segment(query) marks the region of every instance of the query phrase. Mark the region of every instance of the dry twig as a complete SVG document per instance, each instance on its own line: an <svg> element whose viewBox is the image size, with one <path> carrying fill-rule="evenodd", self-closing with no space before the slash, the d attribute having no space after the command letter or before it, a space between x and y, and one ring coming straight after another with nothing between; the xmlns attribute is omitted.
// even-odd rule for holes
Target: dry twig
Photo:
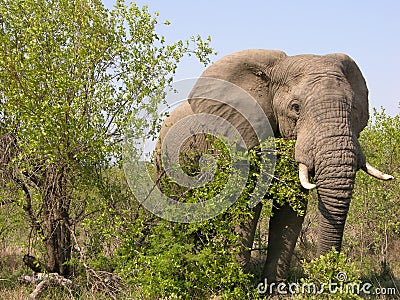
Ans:
<svg viewBox="0 0 400 300"><path fill-rule="evenodd" d="M29 300L34 300L39 299L40 296L45 290L49 285L57 285L65 287L69 290L70 294L71 292L70 288L73 284L71 280L67 279L60 275L56 273L50 273L48 274L40 273L32 275L23 275L20 280L28 283L35 284L39 282L33 292L29 296Z"/></svg>
<svg viewBox="0 0 400 300"><path fill-rule="evenodd" d="M75 244L75 248L78 252L80 256L80 261L84 267L86 272L87 284L88 288L89 288L93 291L97 290L98 291L102 291L106 293L109 297L113 299L117 299L116 295L121 292L123 286L122 279L118 276L110 272L104 271L97 271L90 267L86 262L85 255L82 249L79 245L77 238L74 231L70 228L71 235L73 239Z"/></svg>

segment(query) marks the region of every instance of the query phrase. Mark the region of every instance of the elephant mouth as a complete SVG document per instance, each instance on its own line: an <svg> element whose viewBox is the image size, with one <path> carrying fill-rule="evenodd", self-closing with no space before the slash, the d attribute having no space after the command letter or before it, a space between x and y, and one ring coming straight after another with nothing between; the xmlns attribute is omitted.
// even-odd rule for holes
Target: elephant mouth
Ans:
<svg viewBox="0 0 400 300"><path fill-rule="evenodd" d="M317 187L317 185L309 181L309 169L305 164L301 163L299 163L299 177L302 187L308 190L311 190ZM366 161L364 165L360 167L362 168L361 169L371 176L381 180L385 180L385 181L394 179L394 177L379 170L374 167Z"/></svg>

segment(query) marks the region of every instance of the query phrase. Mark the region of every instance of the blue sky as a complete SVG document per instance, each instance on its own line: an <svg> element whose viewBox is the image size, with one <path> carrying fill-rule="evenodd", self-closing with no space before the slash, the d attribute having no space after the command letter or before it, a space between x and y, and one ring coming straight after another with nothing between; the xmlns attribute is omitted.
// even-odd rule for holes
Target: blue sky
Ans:
<svg viewBox="0 0 400 300"><path fill-rule="evenodd" d="M198 34L204 37L211 36L212 40L211 45L218 54L213 61L229 53L250 48L279 49L290 55L309 53L316 54L324 54L341 52L350 55L358 64L366 80L370 93L370 108L383 106L390 115L400 114L400 0L362 1L341 0L329 1L290 1L286 0L246 1L183 1L171 0L161 1L141 0L136 2L139 6L148 5L150 12L158 11L160 24L165 20L172 22L170 26L160 26L158 32L166 37L167 41L172 42ZM176 80L199 76L205 68L193 58L184 60L179 66ZM110 0L102 0L110 9L116 1Z"/></svg>

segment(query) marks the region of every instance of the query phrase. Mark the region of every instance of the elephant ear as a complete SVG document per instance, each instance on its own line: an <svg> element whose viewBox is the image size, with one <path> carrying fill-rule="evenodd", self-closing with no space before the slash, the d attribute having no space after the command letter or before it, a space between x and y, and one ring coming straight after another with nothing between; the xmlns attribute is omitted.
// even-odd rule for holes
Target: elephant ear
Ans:
<svg viewBox="0 0 400 300"><path fill-rule="evenodd" d="M270 81L268 75L268 70L274 66L277 61L287 56L284 52L275 50L250 49L228 55L219 60L205 70L194 86L189 96L188 101L194 113L197 114L203 113L216 115L228 121L237 129L244 140L247 147L254 147L258 142L256 137L260 137L257 132L266 131L265 127L265 114L268 118L272 132L266 134L269 135L277 131L277 125L272 106L272 97L270 87ZM256 113L260 108L264 117Z"/></svg>
<svg viewBox="0 0 400 300"><path fill-rule="evenodd" d="M340 62L344 73L354 93L354 100L352 104L352 111L351 113L352 127L358 138L360 133L368 123L369 114L368 109L368 89L364 78L359 68L352 58L347 55L343 54L332 54L328 56L333 58Z"/></svg>

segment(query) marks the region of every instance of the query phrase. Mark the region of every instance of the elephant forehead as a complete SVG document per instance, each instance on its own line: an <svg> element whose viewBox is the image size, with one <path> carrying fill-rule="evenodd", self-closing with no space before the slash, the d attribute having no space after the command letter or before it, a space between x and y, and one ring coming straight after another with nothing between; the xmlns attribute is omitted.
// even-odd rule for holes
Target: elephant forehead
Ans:
<svg viewBox="0 0 400 300"><path fill-rule="evenodd" d="M300 79L303 77L311 77L314 75L320 76L324 74L328 76L331 74L343 74L342 70L341 65L337 60L333 58L328 56L308 55L297 55L295 56L289 56L281 60L272 68L271 73L271 77L272 81L281 83L293 80L293 78Z"/></svg>

